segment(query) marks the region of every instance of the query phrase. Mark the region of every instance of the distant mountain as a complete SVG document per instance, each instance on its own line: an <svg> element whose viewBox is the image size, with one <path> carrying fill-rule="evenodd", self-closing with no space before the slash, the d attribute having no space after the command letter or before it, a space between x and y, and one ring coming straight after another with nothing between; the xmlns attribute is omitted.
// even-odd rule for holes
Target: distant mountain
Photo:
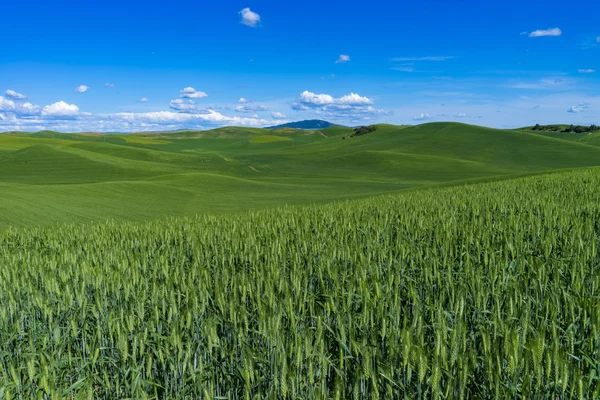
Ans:
<svg viewBox="0 0 600 400"><path fill-rule="evenodd" d="M266 129L271 129L290 128L311 130L318 129L323 129L334 126L341 126L339 125L330 123L330 122L322 120L302 120L304 121L293 122L275 126L269 127Z"/></svg>

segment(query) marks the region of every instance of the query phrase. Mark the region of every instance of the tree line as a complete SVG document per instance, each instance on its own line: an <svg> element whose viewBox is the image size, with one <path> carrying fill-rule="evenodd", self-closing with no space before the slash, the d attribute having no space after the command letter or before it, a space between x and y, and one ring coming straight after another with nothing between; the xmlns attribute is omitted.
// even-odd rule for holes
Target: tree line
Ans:
<svg viewBox="0 0 600 400"><path fill-rule="evenodd" d="M568 127L561 125L544 125L536 124L531 130L538 131L548 131L568 133L590 133L595 131L600 130L599 126L593 124L589 126L574 125L572 124Z"/></svg>

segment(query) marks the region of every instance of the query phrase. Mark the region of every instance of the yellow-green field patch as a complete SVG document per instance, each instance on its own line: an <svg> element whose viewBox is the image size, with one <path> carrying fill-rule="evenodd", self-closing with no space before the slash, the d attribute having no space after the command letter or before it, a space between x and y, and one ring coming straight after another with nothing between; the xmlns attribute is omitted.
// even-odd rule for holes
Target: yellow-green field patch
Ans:
<svg viewBox="0 0 600 400"><path fill-rule="evenodd" d="M117 137L125 140L129 144L155 145L166 144L170 144L171 142L167 140L161 139L156 139L148 137L143 137L132 135L113 135L113 137Z"/></svg>
<svg viewBox="0 0 600 400"><path fill-rule="evenodd" d="M258 136L254 136L250 138L250 143L257 144L272 143L286 141L291 141L292 139L288 137L271 135L260 135Z"/></svg>

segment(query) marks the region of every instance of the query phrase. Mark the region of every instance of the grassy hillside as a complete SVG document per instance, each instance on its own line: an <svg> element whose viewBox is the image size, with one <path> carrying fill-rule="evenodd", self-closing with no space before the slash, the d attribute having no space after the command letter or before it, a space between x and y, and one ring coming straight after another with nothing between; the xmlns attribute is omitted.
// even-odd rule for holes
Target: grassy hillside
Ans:
<svg viewBox="0 0 600 400"><path fill-rule="evenodd" d="M492 183L419 191L317 207L289 207L237 215L171 219L143 224L121 223L41 229L13 229L0 233L0 394L3 398L194 399L399 399L403 398L510 399L599 399L600 383L596 376L600 358L600 277L598 273L600 240L600 171L596 168ZM169 175L152 179L172 187L161 195L182 198L186 187L197 185L194 174L180 174L177 182ZM273 184L243 178L230 178L245 191L258 193ZM437 152L443 166L447 152L441 144ZM206 186L228 185L221 176ZM436 137L456 130L427 130ZM466 149L464 155L477 160L481 155ZM485 132L502 137L513 133ZM94 189L106 183L83 186Z"/></svg>
<svg viewBox="0 0 600 400"><path fill-rule="evenodd" d="M67 134L48 131L33 134L14 132L0 135L0 229L10 226L50 225L55 223L102 221L109 219L133 221L153 220L160 217L243 211L287 204L321 203L368 196L457 181L600 165L600 150L593 134L585 141L571 142L527 132L499 130L453 123L431 123L412 127L404 126L379 125L376 131L357 137L348 137L354 130L337 126L315 131L226 127L209 131L184 131L135 135Z"/></svg>

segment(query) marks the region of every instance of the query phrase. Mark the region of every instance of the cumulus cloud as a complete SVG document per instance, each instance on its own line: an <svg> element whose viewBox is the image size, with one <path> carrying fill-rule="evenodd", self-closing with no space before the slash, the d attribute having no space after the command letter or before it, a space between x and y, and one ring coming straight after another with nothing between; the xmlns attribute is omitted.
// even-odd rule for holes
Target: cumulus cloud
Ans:
<svg viewBox="0 0 600 400"><path fill-rule="evenodd" d="M170 111L144 112L140 113L130 112L125 112L102 114L94 114L81 111L78 106L61 101L42 107L28 103L17 102L0 95L0 131L20 130L33 131L48 129L71 132L84 131L98 131L102 132L119 131L144 131L180 129L188 128L197 129L212 128L220 126L271 126L281 121L285 116L279 113L274 113L270 119L261 118L257 115L251 115L242 117L225 115L210 108L198 109L193 100L176 99L169 103Z"/></svg>
<svg viewBox="0 0 600 400"><path fill-rule="evenodd" d="M580 103L580 104L570 107L568 111L570 113L579 113L583 112L587 109L589 109L591 105L588 103Z"/></svg>
<svg viewBox="0 0 600 400"><path fill-rule="evenodd" d="M272 118L278 120L282 119L286 119L287 117L283 113L279 112L272 112L271 114Z"/></svg>
<svg viewBox="0 0 600 400"><path fill-rule="evenodd" d="M578 73L583 73L587 74L597 72L593 69L580 69L579 68Z"/></svg>
<svg viewBox="0 0 600 400"><path fill-rule="evenodd" d="M244 8L239 12L241 15L241 23L247 26L252 27L256 27L260 22L260 15L256 13L251 11L250 8Z"/></svg>
<svg viewBox="0 0 600 400"><path fill-rule="evenodd" d="M431 115L430 115L426 113L420 113L420 115L413 117L413 120L417 121L421 121L428 120L432 119Z"/></svg>
<svg viewBox="0 0 600 400"><path fill-rule="evenodd" d="M252 105L250 100L247 99L242 97L238 101L239 105L233 109L237 112L246 113L252 113L268 111L268 108L262 105Z"/></svg>
<svg viewBox="0 0 600 400"><path fill-rule="evenodd" d="M40 110L39 106L32 104L28 102L24 103L16 103L15 101L7 99L1 96L0 97L0 111L10 114L12 117L16 117L23 116L21 117L32 116L38 114Z"/></svg>
<svg viewBox="0 0 600 400"><path fill-rule="evenodd" d="M149 100L145 97L143 97L139 99L138 102L143 103L149 102L147 101Z"/></svg>
<svg viewBox="0 0 600 400"><path fill-rule="evenodd" d="M558 28L551 28L553 29L541 30L537 30L530 33L529 36L530 38L539 37L557 37L562 35L562 30Z"/></svg>
<svg viewBox="0 0 600 400"><path fill-rule="evenodd" d="M148 131L180 129L204 129L222 126L251 126L256 127L276 125L280 120L274 119L262 119L255 116L249 117L234 117L225 115L213 110L201 110L189 112L165 111L139 113L129 112L124 112L108 114L93 114L75 111L72 105L58 103L44 108L45 114L40 113L32 117L16 117L12 114L0 111L0 131L18 130L35 131L47 129L72 132L83 131L98 131L102 132L119 131L127 132L138 131Z"/></svg>
<svg viewBox="0 0 600 400"><path fill-rule="evenodd" d="M313 108L317 108L325 106L330 107L330 106L339 107L350 106L348 107L357 106L363 106L373 104L372 100L368 98L352 92L339 98L334 98L333 96L326 94L316 94L305 90L298 98L295 104Z"/></svg>
<svg viewBox="0 0 600 400"><path fill-rule="evenodd" d="M115 86L115 84L113 83L106 83L105 82L104 87L110 88L114 88Z"/></svg>
<svg viewBox="0 0 600 400"><path fill-rule="evenodd" d="M205 92L200 91L196 91L193 87L186 87L180 91L180 97L183 98L204 98L208 96Z"/></svg>
<svg viewBox="0 0 600 400"><path fill-rule="evenodd" d="M301 111L314 110L316 114L324 113L324 116L333 117L363 118L364 116L383 115L391 114L385 110L377 109L372 106L373 100L367 97L363 97L356 93L352 93L336 98L328 94L317 94L307 91L305 91L299 95L297 99L292 105L292 110Z"/></svg>
<svg viewBox="0 0 600 400"><path fill-rule="evenodd" d="M350 56L348 55L341 54L336 62L337 63L345 63L350 61Z"/></svg>
<svg viewBox="0 0 600 400"><path fill-rule="evenodd" d="M197 109L194 101L190 100L186 101L182 99L178 99L170 101L169 106L172 109L182 112L192 112L196 110Z"/></svg>
<svg viewBox="0 0 600 400"><path fill-rule="evenodd" d="M89 87L85 85L79 85L75 90L75 92L80 93L84 93L88 91L89 89Z"/></svg>
<svg viewBox="0 0 600 400"><path fill-rule="evenodd" d="M63 101L60 101L47 106L42 109L42 116L51 117L74 117L78 115L80 111L78 106L73 104L69 104Z"/></svg>
<svg viewBox="0 0 600 400"><path fill-rule="evenodd" d="M5 92L5 96L12 99L17 100L26 100L27 98L28 97L24 95L13 90L10 90L10 89Z"/></svg>

